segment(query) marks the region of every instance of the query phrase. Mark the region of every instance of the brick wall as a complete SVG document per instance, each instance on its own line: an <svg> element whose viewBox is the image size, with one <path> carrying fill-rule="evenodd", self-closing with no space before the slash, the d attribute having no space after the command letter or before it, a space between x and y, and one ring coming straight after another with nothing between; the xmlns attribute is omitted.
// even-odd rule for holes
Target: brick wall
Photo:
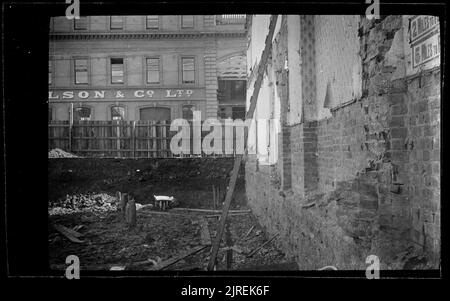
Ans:
<svg viewBox="0 0 450 301"><path fill-rule="evenodd" d="M406 269L438 267L440 255L440 71L436 70L416 76L393 79L395 68L385 65L386 54L393 45L394 34L402 28L401 16L389 16L377 21L361 20L361 39L363 98L333 111L331 118L294 125L283 131L280 138L283 148L291 153L281 152L278 166L270 167L257 171L252 167L251 158L246 165L246 181L248 202L257 216L269 232L281 234L280 245L296 259L301 269L316 269L326 265L334 265L340 269L366 269L365 258L372 254L380 257L382 268ZM285 179L291 173L291 186L278 185L279 171ZM283 167L289 160L291 169L287 172Z"/></svg>

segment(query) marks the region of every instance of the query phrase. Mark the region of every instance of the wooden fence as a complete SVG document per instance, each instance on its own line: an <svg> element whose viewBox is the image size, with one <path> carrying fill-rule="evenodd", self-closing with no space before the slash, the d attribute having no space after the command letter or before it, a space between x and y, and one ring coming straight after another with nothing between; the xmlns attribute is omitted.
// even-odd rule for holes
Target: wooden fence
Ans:
<svg viewBox="0 0 450 301"><path fill-rule="evenodd" d="M202 151L201 155L195 155L193 151L193 146L192 139L194 131L193 125L190 123L191 140L189 152L179 155L173 154L170 148L170 142L173 136L177 134L177 131L170 131L170 121L77 121L72 124L68 121L50 121L48 128L48 150L58 148L85 157L106 157L139 158L144 157L153 158L208 156L218 157L227 156L235 156L236 152L236 144L232 137L226 137L224 127L222 127L222 151L218 153L207 155ZM232 146L232 151L227 154L225 151L226 139ZM202 132L201 139L202 141L209 132Z"/></svg>

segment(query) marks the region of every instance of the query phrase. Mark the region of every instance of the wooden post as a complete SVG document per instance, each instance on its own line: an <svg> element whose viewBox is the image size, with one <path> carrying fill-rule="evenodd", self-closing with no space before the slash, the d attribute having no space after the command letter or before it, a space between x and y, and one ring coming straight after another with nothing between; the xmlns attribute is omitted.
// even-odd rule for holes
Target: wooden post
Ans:
<svg viewBox="0 0 450 301"><path fill-rule="evenodd" d="M126 193L122 193L121 196L121 204L120 202L121 213L122 219L125 220L126 218L126 208L128 201L128 194Z"/></svg>
<svg viewBox="0 0 450 301"><path fill-rule="evenodd" d="M118 191L116 192L116 196L117 202L116 200L116 205L120 206L122 197L122 195L120 191Z"/></svg>

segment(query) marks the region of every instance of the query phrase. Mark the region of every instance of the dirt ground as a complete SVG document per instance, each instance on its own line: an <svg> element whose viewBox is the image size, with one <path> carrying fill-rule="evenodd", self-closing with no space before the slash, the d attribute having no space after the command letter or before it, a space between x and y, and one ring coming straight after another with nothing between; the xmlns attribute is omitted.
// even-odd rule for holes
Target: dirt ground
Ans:
<svg viewBox="0 0 450 301"><path fill-rule="evenodd" d="M179 207L162 212L146 206L137 212L137 226L129 230L119 212L110 212L100 216L88 212L49 216L49 256L50 266L54 269L65 268L65 258L72 254L79 256L81 268L89 270L108 270L113 266L125 266L127 270L143 270L156 269L162 264L194 248L206 246L203 250L163 269L166 270L205 270L209 261L210 245L205 244L202 228L206 223L211 243L217 232L219 223L217 215L209 212L198 212L179 210L181 208L200 208L213 209L212 186L220 186L221 197L224 198L228 176L232 169L233 159L197 159L176 160L90 159L52 159L49 163L49 205L68 194L83 193L106 193L113 195L118 191L130 193L138 203L145 204L150 203L152 194L175 196L179 202ZM228 217L230 228L232 245L234 245L232 270L295 270L297 265L287 258L275 245L276 238L251 256L247 255L271 238L258 223L251 212ZM240 174L231 210L248 210L246 205L244 176ZM82 243L73 243L54 229L53 224L59 224L69 228L82 227L77 230L81 235ZM216 270L227 270L225 258L226 249L225 236L218 255Z"/></svg>

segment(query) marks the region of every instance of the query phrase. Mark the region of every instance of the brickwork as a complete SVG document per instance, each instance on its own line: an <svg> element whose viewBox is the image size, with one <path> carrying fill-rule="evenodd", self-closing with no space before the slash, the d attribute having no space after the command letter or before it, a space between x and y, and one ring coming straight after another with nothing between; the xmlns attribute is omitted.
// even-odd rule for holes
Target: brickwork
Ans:
<svg viewBox="0 0 450 301"><path fill-rule="evenodd" d="M289 142L284 130L281 135L283 140L282 147L291 152L280 152L280 160L276 168L261 173L247 167L246 174L247 196L250 205L268 231L281 234L280 245L296 259L301 269L315 269L330 264L342 269L366 269L365 258L372 254L380 257L382 268L438 268L440 255L440 70L433 70L420 76L392 78L396 70L386 63L387 52L393 46L394 36L402 27L401 16L389 16L377 21L362 20L361 28L362 86L363 98L333 111L331 118L303 123L289 127ZM291 191L273 183L279 169L286 179L286 171L281 167L289 159L291 164Z"/></svg>

